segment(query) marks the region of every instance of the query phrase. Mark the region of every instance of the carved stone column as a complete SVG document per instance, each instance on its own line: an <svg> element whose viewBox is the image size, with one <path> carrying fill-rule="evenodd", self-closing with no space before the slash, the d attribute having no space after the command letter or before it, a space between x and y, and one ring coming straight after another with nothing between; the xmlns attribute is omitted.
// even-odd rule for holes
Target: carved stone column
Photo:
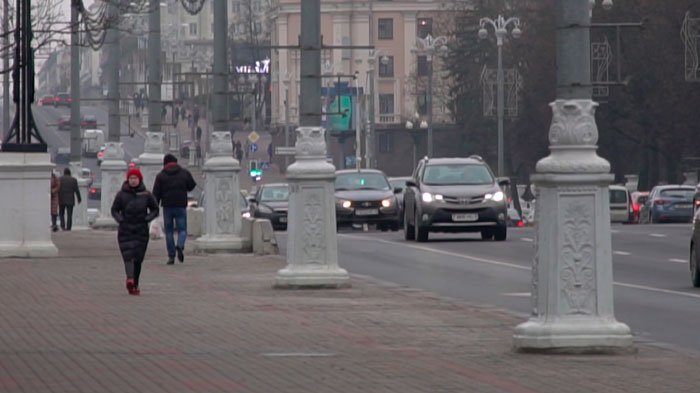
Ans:
<svg viewBox="0 0 700 393"><path fill-rule="evenodd" d="M338 266L338 261L334 191L335 167L326 161L325 129L318 127L301 127L296 130L296 162L288 167L287 175L290 191L288 217L287 267L277 273L275 286L279 288L318 287L349 287L350 283L348 272Z"/></svg>
<svg viewBox="0 0 700 393"><path fill-rule="evenodd" d="M58 251L51 239L50 217L50 175L54 166L48 153L17 153L3 152L0 156L0 188L3 198L3 206L0 210L0 258L7 257L52 257L58 255Z"/></svg>
<svg viewBox="0 0 700 393"><path fill-rule="evenodd" d="M211 138L211 148L203 169L205 176L205 193L204 197L205 223L204 235L195 241L195 252L223 252L234 253L251 251L251 240L241 236L242 219L241 215L239 175L240 169L239 162L233 158L233 150L230 132L213 132Z"/></svg>
<svg viewBox="0 0 700 393"><path fill-rule="evenodd" d="M147 132L144 144L144 153L141 154L138 159L138 166L143 175L143 180L144 184L149 191L151 191L156 177L163 167L164 149L164 133L160 132Z"/></svg>
<svg viewBox="0 0 700 393"><path fill-rule="evenodd" d="M124 150L121 142L107 142L105 146L103 163L100 168L102 181L101 184L101 204L100 215L93 224L93 228L98 229L112 229L116 230L118 226L111 215L111 207L117 192L121 190L126 175L127 165L124 159Z"/></svg>
<svg viewBox="0 0 700 393"><path fill-rule="evenodd" d="M81 176L82 170L82 162L71 162L70 165L73 176L77 178L80 194L83 202L77 205L77 199L73 213L72 230L85 230L89 229L87 210L89 187L91 183L90 179L84 178Z"/></svg>
<svg viewBox="0 0 700 393"><path fill-rule="evenodd" d="M613 181L609 163L596 154L598 133L594 117L596 102L583 99L559 100L552 103L553 120L549 133L551 155L537 162L537 174L531 177L536 186L536 252L532 270L532 287L533 315L530 320L516 327L514 337L515 349L523 351L594 352L614 351L633 345L629 326L616 321L613 308L612 258L608 185Z"/></svg>

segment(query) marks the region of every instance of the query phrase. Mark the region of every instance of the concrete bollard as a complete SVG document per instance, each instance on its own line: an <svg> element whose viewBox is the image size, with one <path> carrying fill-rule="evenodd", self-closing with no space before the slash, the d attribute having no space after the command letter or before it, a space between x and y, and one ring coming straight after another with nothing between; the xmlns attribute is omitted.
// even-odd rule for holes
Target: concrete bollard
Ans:
<svg viewBox="0 0 700 393"><path fill-rule="evenodd" d="M256 219L253 223L252 239L253 251L254 255L274 255L279 254L279 249L271 222L267 219Z"/></svg>

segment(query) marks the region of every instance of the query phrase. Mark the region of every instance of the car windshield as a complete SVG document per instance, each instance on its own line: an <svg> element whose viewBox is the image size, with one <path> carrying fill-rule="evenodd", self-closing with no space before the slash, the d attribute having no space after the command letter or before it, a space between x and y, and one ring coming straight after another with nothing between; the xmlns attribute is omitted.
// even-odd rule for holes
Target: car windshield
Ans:
<svg viewBox="0 0 700 393"><path fill-rule="evenodd" d="M369 190L389 190L390 188L389 183L383 175L379 173L363 173L346 173L337 175L335 182L335 190L358 190L362 189Z"/></svg>
<svg viewBox="0 0 700 393"><path fill-rule="evenodd" d="M627 203L627 193L623 190L615 190L611 189L609 193L609 203L614 204Z"/></svg>
<svg viewBox="0 0 700 393"><path fill-rule="evenodd" d="M665 189L660 191L660 197L674 198L683 199L689 201L693 199L695 193L694 190L688 189L678 188L676 189Z"/></svg>
<svg viewBox="0 0 700 393"><path fill-rule="evenodd" d="M453 164L451 165L430 165L425 168L423 175L423 183L430 185L470 185L489 184L495 181L488 167L478 164Z"/></svg>
<svg viewBox="0 0 700 393"><path fill-rule="evenodd" d="M288 200L289 196L289 190L287 186L274 186L270 187L263 187L261 194L260 200L263 202L283 202Z"/></svg>

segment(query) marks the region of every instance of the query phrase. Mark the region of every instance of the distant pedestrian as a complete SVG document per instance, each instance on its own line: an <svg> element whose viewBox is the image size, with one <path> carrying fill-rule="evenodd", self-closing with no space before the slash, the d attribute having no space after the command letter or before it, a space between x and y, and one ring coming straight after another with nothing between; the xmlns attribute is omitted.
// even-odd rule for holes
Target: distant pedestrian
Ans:
<svg viewBox="0 0 700 393"><path fill-rule="evenodd" d="M164 123L167 116L167 109L165 105L162 105L161 108L161 123Z"/></svg>
<svg viewBox="0 0 700 393"><path fill-rule="evenodd" d="M52 170L51 177L51 215L52 229L55 233L58 229L57 220L59 209L59 199L60 183L59 179Z"/></svg>
<svg viewBox="0 0 700 393"><path fill-rule="evenodd" d="M180 111L179 106L175 106L174 109L174 118L176 123L179 118L180 114Z"/></svg>
<svg viewBox="0 0 700 393"><path fill-rule="evenodd" d="M76 203L76 198L78 204L81 203L81 197L78 186L77 179L71 176L71 172L69 168L64 168L64 175L59 180L60 185L59 196L59 206L60 226L62 230L70 231L72 228L72 216L74 207Z"/></svg>
<svg viewBox="0 0 700 393"><path fill-rule="evenodd" d="M185 108L183 106L180 110L181 118L183 122L187 117L187 112Z"/></svg>
<svg viewBox="0 0 700 393"><path fill-rule="evenodd" d="M168 254L168 258L167 265L173 265L176 254L179 261L184 263L184 250L187 233L187 216L186 212L187 202L187 193L195 189L196 184L190 172L178 165L177 158L171 154L166 154L164 158L164 168L156 177L153 187L153 194L158 204L163 207L164 224L166 243ZM178 231L178 236L177 245L175 245L174 236L174 231L176 227Z"/></svg>
<svg viewBox="0 0 700 393"><path fill-rule="evenodd" d="M236 158L239 162L240 163L242 161L243 155L242 149L239 142L236 148L235 155L236 153Z"/></svg>
<svg viewBox="0 0 700 393"><path fill-rule="evenodd" d="M193 110L193 116L194 126L198 126L198 122L200 118L199 108L196 105Z"/></svg>
<svg viewBox="0 0 700 393"><path fill-rule="evenodd" d="M246 160L247 159L249 155L250 147L249 141L246 139L245 143L245 147L244 152Z"/></svg>
<svg viewBox="0 0 700 393"><path fill-rule="evenodd" d="M116 195L111 208L111 213L115 221L119 224L117 237L120 250L125 265L126 277L126 287L130 295L140 295L139 282L141 270L149 240L149 223L159 215L159 208L153 195L145 188L141 171L137 168L132 168L127 173L127 179L123 184L121 190Z"/></svg>
<svg viewBox="0 0 700 393"><path fill-rule="evenodd" d="M272 160L273 150L272 143L271 141L268 145L267 150L267 154L268 152L269 160L267 161L271 162Z"/></svg>
<svg viewBox="0 0 700 393"><path fill-rule="evenodd" d="M196 145L196 153L195 157L196 161L195 161L197 166L201 166L202 164L202 153L201 144L198 140L197 142Z"/></svg>
<svg viewBox="0 0 700 393"><path fill-rule="evenodd" d="M188 113L187 116L188 124L188 128L191 128L193 124L192 114L190 113Z"/></svg>
<svg viewBox="0 0 700 393"><path fill-rule="evenodd" d="M236 141L235 144L235 148L238 150L242 150L242 146L240 141Z"/></svg>
<svg viewBox="0 0 700 393"><path fill-rule="evenodd" d="M202 135L202 130L200 126L197 126L196 129L196 141L199 142L201 141Z"/></svg>

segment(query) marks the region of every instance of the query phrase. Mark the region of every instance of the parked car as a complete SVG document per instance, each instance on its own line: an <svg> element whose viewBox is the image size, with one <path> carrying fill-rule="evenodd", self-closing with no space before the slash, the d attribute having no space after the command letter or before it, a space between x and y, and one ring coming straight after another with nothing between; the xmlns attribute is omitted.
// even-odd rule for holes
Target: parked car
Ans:
<svg viewBox="0 0 700 393"><path fill-rule="evenodd" d="M609 185L609 200L610 216L611 222L616 222L627 223L631 222L633 209L629 192L626 187L618 185Z"/></svg>
<svg viewBox="0 0 700 393"><path fill-rule="evenodd" d="M82 117L81 124L81 128L86 129L95 129L97 126L97 121L96 116L92 115L85 115Z"/></svg>
<svg viewBox="0 0 700 393"><path fill-rule="evenodd" d="M100 200L101 198L101 184L99 183L94 183L90 189L88 195L88 199L95 200Z"/></svg>
<svg viewBox="0 0 700 393"><path fill-rule="evenodd" d="M397 201L397 205L399 209L399 227L403 227L403 209L404 193L407 186L406 182L412 178L409 176L405 177L391 177L388 179L392 189L400 189L400 192L396 194Z"/></svg>
<svg viewBox="0 0 700 393"><path fill-rule="evenodd" d="M55 97L52 95L44 95L38 102L38 104L43 106L50 105L55 105Z"/></svg>
<svg viewBox="0 0 700 393"><path fill-rule="evenodd" d="M61 130L70 130L71 122L70 116L68 115L63 115L59 118L58 123L58 129Z"/></svg>
<svg viewBox="0 0 700 393"><path fill-rule="evenodd" d="M55 98L54 105L55 107L62 106L70 107L71 103L72 103L72 99L69 93L61 92L63 93L58 93Z"/></svg>
<svg viewBox="0 0 700 393"><path fill-rule="evenodd" d="M424 158L418 163L404 196L404 235L406 240L427 241L430 232L480 232L482 239L487 240L494 238L499 241L506 241L508 216L505 195L501 187L508 183L506 179L499 183L484 160L477 155L466 158Z"/></svg>
<svg viewBox="0 0 700 393"><path fill-rule="evenodd" d="M253 217L269 219L274 229L286 230L287 226L289 197L289 191L288 184L284 183L272 183L261 185L254 196L251 200L251 210Z"/></svg>
<svg viewBox="0 0 700 393"><path fill-rule="evenodd" d="M376 224L379 230L399 230L398 204L396 196L401 190L392 188L383 172L371 169L336 170L335 189L337 227L353 226L355 224Z"/></svg>
<svg viewBox="0 0 700 393"><path fill-rule="evenodd" d="M633 211L632 214L632 223L639 223L640 219L640 212L641 206L645 203L649 196L649 192L640 192L638 191L631 194L632 206Z"/></svg>
<svg viewBox="0 0 700 393"><path fill-rule="evenodd" d="M679 185L664 185L660 186L655 186L650 192L648 199L640 209L640 223L680 222L691 222L693 217L693 199L695 192L695 188L691 186Z"/></svg>

